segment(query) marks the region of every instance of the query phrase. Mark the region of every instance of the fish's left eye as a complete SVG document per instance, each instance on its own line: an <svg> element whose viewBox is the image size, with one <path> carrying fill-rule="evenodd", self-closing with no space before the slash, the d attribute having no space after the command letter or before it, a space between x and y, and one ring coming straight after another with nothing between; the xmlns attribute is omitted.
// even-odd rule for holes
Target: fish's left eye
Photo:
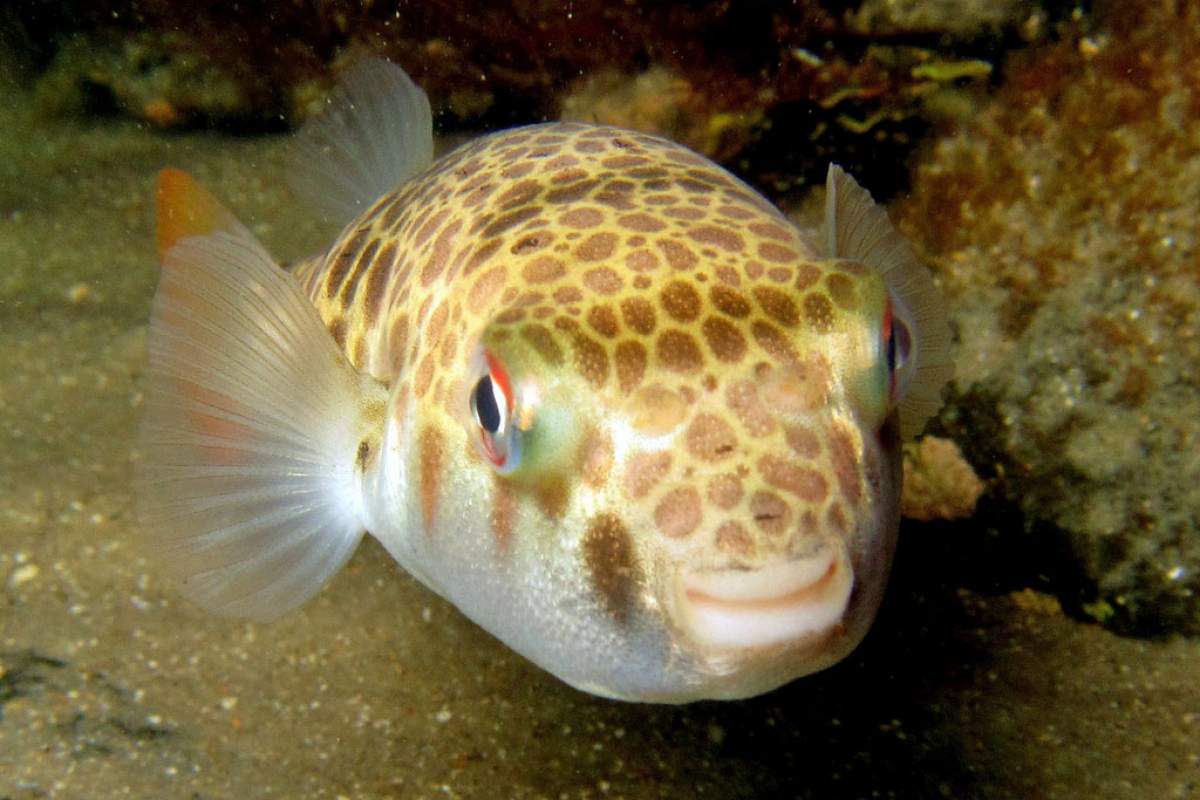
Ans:
<svg viewBox="0 0 1200 800"><path fill-rule="evenodd" d="M894 402L903 383L899 378L903 375L910 359L912 348L912 338L909 327L901 315L895 313L890 299L885 310L882 333L883 334L882 349L885 356L888 371L890 395Z"/></svg>
<svg viewBox="0 0 1200 800"><path fill-rule="evenodd" d="M483 455L501 472L509 472L515 468L519 460L520 432L512 422L513 402L511 383L502 363L490 353L484 351L480 360L479 373L470 393L470 409L476 429L476 442Z"/></svg>

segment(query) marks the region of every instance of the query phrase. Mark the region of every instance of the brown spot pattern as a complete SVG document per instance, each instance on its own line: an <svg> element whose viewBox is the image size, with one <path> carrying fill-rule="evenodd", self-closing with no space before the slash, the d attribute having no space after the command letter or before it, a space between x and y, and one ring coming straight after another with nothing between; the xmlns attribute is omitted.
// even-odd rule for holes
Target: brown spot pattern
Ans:
<svg viewBox="0 0 1200 800"><path fill-rule="evenodd" d="M789 424L785 430L785 438L790 447L802 458L813 459L820 453L820 443L818 437L808 428L798 424Z"/></svg>
<svg viewBox="0 0 1200 800"><path fill-rule="evenodd" d="M727 404L751 436L759 437L767 435L775 429L776 421L759 397L757 387L749 381L742 381L730 385L727 391Z"/></svg>
<svg viewBox="0 0 1200 800"><path fill-rule="evenodd" d="M852 507L857 506L862 497L862 485L859 467L860 459L853 440L849 433L839 427L832 430L829 435L828 441L830 452L831 466L841 494L846 503Z"/></svg>
<svg viewBox="0 0 1200 800"><path fill-rule="evenodd" d="M759 470L766 482L771 485L793 494L810 503L823 502L828 495L828 484L822 473L770 455L761 457L758 463Z"/></svg>
<svg viewBox="0 0 1200 800"><path fill-rule="evenodd" d="M735 252L743 250L745 246L743 238L733 230L718 226L707 225L694 227L688 233L689 238L702 244L711 244L727 251Z"/></svg>
<svg viewBox="0 0 1200 800"><path fill-rule="evenodd" d="M565 515L570 499L570 489L566 477L561 475L550 475L533 487L533 494L535 501L543 514L552 519L559 520Z"/></svg>
<svg viewBox="0 0 1200 800"><path fill-rule="evenodd" d="M733 325L723 319L715 317L708 317L702 325L702 332L709 347L718 360L727 363L736 363L743 358L747 350L747 344L741 332Z"/></svg>
<svg viewBox="0 0 1200 800"><path fill-rule="evenodd" d="M593 488L599 488L607 483L613 465L614 455L613 443L610 437L597 428L590 428L585 436L581 444L579 460L580 464L579 469L584 483Z"/></svg>
<svg viewBox="0 0 1200 800"><path fill-rule="evenodd" d="M608 352L605 348L581 330L575 321L563 318L556 320L556 326L570 334L574 353L574 363L578 373L598 389L607 380L609 368Z"/></svg>
<svg viewBox="0 0 1200 800"><path fill-rule="evenodd" d="M499 293L507 280L507 269L503 266L496 266L486 271L477 278L469 291L467 301L471 310L479 314Z"/></svg>
<svg viewBox="0 0 1200 800"><path fill-rule="evenodd" d="M710 297L713 304L719 311L728 316L739 319L747 316L751 309L749 301L739 292L724 285L714 285L710 291Z"/></svg>
<svg viewBox="0 0 1200 800"><path fill-rule="evenodd" d="M621 290L624 282L616 271L608 267L598 267L585 272L583 276L584 285L593 291L603 295L611 295Z"/></svg>
<svg viewBox="0 0 1200 800"><path fill-rule="evenodd" d="M552 368L560 366L564 361L564 355L561 348L556 341L552 333L545 327L536 323L532 323L521 328L521 337L530 344L546 363Z"/></svg>
<svg viewBox="0 0 1200 800"><path fill-rule="evenodd" d="M580 229L594 227L604 221L604 213L599 209L588 207L571 209L560 216L559 221L568 227Z"/></svg>
<svg viewBox="0 0 1200 800"><path fill-rule="evenodd" d="M646 369L648 357L645 347L638 341L623 341L617 345L615 353L616 369L620 388L623 393L629 394L640 384Z"/></svg>
<svg viewBox="0 0 1200 800"><path fill-rule="evenodd" d="M788 294L770 287L758 287L753 292L755 298L767 316L786 327L794 327L799 320L799 311L795 303Z"/></svg>
<svg viewBox="0 0 1200 800"><path fill-rule="evenodd" d="M491 516L491 524L494 538L498 548L502 552L506 552L514 530L518 508L517 497L511 486L500 475L493 475L493 498Z"/></svg>
<svg viewBox="0 0 1200 800"><path fill-rule="evenodd" d="M704 413L696 416L689 426L686 435L686 446L691 455L703 461L718 461L730 457L736 452L738 439L732 427L721 418L712 414Z"/></svg>
<svg viewBox="0 0 1200 800"><path fill-rule="evenodd" d="M789 528L791 513L791 508L784 500L774 493L760 491L755 493L750 500L750 512L757 526L769 535L776 536L784 534Z"/></svg>
<svg viewBox="0 0 1200 800"><path fill-rule="evenodd" d="M701 302L699 295L691 285L682 281L674 281L666 285L660 295L661 305L669 316L680 322L690 322L698 316Z"/></svg>
<svg viewBox="0 0 1200 800"><path fill-rule="evenodd" d="M798 269L795 284L796 289L802 291L807 289L814 285L821 278L822 272L816 265L806 263Z"/></svg>
<svg viewBox="0 0 1200 800"><path fill-rule="evenodd" d="M550 256L540 256L526 265L522 271L522 278L531 283L548 283L562 278L566 273L566 267L560 259Z"/></svg>
<svg viewBox="0 0 1200 800"><path fill-rule="evenodd" d="M834 312L831 303L825 295L816 293L810 293L805 298L803 304L805 318L809 326L816 332L822 334L830 332L833 327Z"/></svg>
<svg viewBox="0 0 1200 800"><path fill-rule="evenodd" d="M432 533L432 526L436 516L440 495L440 490L445 459L445 450L441 434L434 427L426 427L421 430L418 442L418 454L420 467L419 488L422 515L427 533Z"/></svg>
<svg viewBox="0 0 1200 800"><path fill-rule="evenodd" d="M686 271L694 268L698 260L696 255L686 246L673 240L659 240L658 245L663 252L670 266L674 269L681 271Z"/></svg>
<svg viewBox="0 0 1200 800"><path fill-rule="evenodd" d="M727 510L732 509L740 502L743 496L742 482L739 477L731 473L715 476L709 483L707 493L708 499L718 507Z"/></svg>
<svg viewBox="0 0 1200 800"><path fill-rule="evenodd" d="M608 338L616 336L619 331L619 323L616 315L610 305L599 305L591 307L587 314L587 321L590 327L598 333Z"/></svg>
<svg viewBox="0 0 1200 800"><path fill-rule="evenodd" d="M625 324L635 332L642 335L649 335L654 331L656 323L656 315L653 305L643 298L633 297L621 301L621 309Z"/></svg>
<svg viewBox="0 0 1200 800"><path fill-rule="evenodd" d="M837 306L848 311L855 311L858 306L858 299L855 289L854 281L843 274L834 273L826 276L826 285L830 295Z"/></svg>
<svg viewBox="0 0 1200 800"><path fill-rule="evenodd" d="M634 549L627 529L619 517L611 513L602 513L593 518L589 523L581 543L584 562L593 587L600 597L607 611L619 622L626 622L632 612L639 583Z"/></svg>
<svg viewBox="0 0 1200 800"><path fill-rule="evenodd" d="M616 234L608 232L593 234L576 247L575 252L576 256L584 261L598 261L608 258L614 252L618 239Z"/></svg>
<svg viewBox="0 0 1200 800"><path fill-rule="evenodd" d="M628 459L623 481L624 490L633 498L638 499L645 497L659 481L663 479L669 471L672 463L672 457L671 452L653 452L635 453Z"/></svg>
<svg viewBox="0 0 1200 800"><path fill-rule="evenodd" d="M655 508L654 517L656 526L665 535L672 538L680 538L690 535L700 524L702 517L702 500L697 490L689 485L671 490L663 497Z"/></svg>
<svg viewBox="0 0 1200 800"><path fill-rule="evenodd" d="M779 263L787 263L792 261L798 257L798 254L792 249L770 242L762 242L758 248L758 255L768 261Z"/></svg>
<svg viewBox="0 0 1200 800"><path fill-rule="evenodd" d="M388 280L394 269L397 249L396 243L393 239L382 249L372 265L366 278L364 305L365 319L367 327L373 327L377 322L385 288Z"/></svg>
<svg viewBox="0 0 1200 800"><path fill-rule="evenodd" d="M673 371L687 373L696 371L703 365L703 358L695 339L689 334L683 331L675 330L667 330L660 334L656 342L656 354L660 363L666 368Z"/></svg>
<svg viewBox="0 0 1200 800"><path fill-rule="evenodd" d="M718 529L715 536L715 544L718 549L726 553L737 556L748 557L754 553L754 540L746 529L737 522L730 521L722 524Z"/></svg>

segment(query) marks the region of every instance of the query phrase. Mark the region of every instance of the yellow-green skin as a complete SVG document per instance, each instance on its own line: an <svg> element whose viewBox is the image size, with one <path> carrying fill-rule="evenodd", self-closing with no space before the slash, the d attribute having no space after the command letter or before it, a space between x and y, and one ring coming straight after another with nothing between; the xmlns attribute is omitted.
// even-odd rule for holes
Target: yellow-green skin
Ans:
<svg viewBox="0 0 1200 800"><path fill-rule="evenodd" d="M356 368L390 387L385 432L359 449L369 528L404 566L512 647L574 685L602 695L668 701L751 695L835 662L858 643L874 614L889 566L898 516L899 460L887 365L880 349L887 294L882 278L862 264L821 260L800 232L763 198L710 161L658 137L605 127L549 123L485 137L441 159L352 222L325 258L302 266L296 273L332 334ZM747 650L716 650L690 636L677 608L681 570L753 569L813 551L832 542L848 554L854 588L840 624L821 636ZM512 471L500 471L484 456L470 404L484 350L505 366L521 408L520 461Z"/></svg>

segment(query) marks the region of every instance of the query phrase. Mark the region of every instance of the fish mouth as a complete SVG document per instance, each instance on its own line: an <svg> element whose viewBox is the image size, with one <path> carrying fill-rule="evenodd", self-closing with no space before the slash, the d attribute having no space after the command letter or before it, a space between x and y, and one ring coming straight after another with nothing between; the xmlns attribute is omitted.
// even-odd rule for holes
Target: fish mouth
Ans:
<svg viewBox="0 0 1200 800"><path fill-rule="evenodd" d="M811 555L777 562L753 569L683 570L678 581L677 607L681 624L696 644L719 650L736 650L758 648L820 638L834 631L841 625L853 587L853 572L843 545L830 543Z"/></svg>

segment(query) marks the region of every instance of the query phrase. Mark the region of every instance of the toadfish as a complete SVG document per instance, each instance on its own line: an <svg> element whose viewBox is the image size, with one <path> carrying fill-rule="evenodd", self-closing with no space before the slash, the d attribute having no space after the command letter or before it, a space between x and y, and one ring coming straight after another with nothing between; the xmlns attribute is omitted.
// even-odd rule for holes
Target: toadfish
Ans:
<svg viewBox="0 0 1200 800"><path fill-rule="evenodd" d="M898 530L899 442L921 429L950 373L948 327L933 282L868 194L835 165L829 168L823 229L805 233L739 179L682 146L645 133L587 124L545 123L484 136L434 161L430 107L424 93L394 64L368 59L351 68L323 114L297 135L299 187L346 226L328 251L285 271L232 215L182 171L164 170L156 186L161 277L153 305L136 489L145 538L188 597L221 614L273 619L309 599L344 563L368 531L403 568L522 655L579 689L611 698L670 703L755 695L839 661L863 638L881 600Z"/></svg>

